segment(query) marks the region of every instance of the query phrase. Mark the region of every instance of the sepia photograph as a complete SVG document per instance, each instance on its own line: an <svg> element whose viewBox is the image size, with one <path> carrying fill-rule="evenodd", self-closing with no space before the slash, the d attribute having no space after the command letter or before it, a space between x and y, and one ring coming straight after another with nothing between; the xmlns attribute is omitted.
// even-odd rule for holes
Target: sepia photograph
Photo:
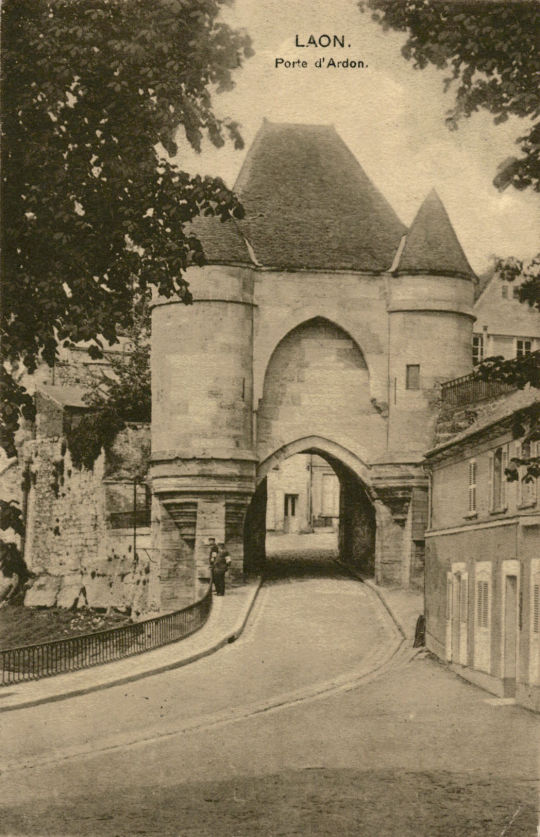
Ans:
<svg viewBox="0 0 540 837"><path fill-rule="evenodd" d="M0 13L1 144L0 737L0 834L9 837L335 837L540 837L540 3L535 0L25 0L4 0Z"/></svg>

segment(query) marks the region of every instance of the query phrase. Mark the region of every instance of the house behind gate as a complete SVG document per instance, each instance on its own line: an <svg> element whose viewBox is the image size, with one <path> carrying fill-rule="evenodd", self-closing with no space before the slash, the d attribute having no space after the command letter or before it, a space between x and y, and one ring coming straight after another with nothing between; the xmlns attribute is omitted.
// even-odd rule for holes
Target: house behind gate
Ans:
<svg viewBox="0 0 540 837"><path fill-rule="evenodd" d="M475 406L477 418L470 426L430 451L426 458L431 477L430 519L426 537L425 588L426 646L464 677L501 697L515 697L518 703L540 711L540 514L537 480L524 481L525 468L521 465L517 480L508 482L504 471L513 458L525 458L536 453L536 444L513 439L512 429L516 419L526 417L526 411L538 398L538 391L527 389L509 393ZM482 386L483 382L469 382L469 386Z"/></svg>

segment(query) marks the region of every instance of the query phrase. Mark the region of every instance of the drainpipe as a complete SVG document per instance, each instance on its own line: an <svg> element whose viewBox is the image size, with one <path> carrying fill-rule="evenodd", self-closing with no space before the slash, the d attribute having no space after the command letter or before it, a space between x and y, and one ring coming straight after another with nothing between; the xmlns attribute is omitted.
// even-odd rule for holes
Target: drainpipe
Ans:
<svg viewBox="0 0 540 837"><path fill-rule="evenodd" d="M136 558L137 554L136 550L137 546L137 522L136 518L137 506L137 479L138 478L134 477L133 484L133 551L134 563L136 563Z"/></svg>

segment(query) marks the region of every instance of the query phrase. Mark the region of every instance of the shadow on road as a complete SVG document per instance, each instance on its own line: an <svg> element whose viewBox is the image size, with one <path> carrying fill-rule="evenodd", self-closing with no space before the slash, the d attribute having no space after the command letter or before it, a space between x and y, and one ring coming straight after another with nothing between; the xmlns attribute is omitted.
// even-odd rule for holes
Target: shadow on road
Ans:
<svg viewBox="0 0 540 837"><path fill-rule="evenodd" d="M337 537L336 532L324 531L319 533L301 534L280 534L268 533L266 539L266 553L267 557L264 575L266 583L278 583L317 578L342 578L345 574L336 562L338 556Z"/></svg>
<svg viewBox="0 0 540 837"><path fill-rule="evenodd" d="M333 551L320 552L282 552L268 555L264 573L265 583L283 583L295 580L307 580L315 578L342 578L348 574L336 563L337 553Z"/></svg>

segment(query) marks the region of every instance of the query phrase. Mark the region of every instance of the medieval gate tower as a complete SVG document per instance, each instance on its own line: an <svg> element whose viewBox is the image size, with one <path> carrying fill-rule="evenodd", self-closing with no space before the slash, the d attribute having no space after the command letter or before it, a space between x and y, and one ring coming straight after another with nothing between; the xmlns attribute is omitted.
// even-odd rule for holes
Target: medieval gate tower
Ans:
<svg viewBox="0 0 540 837"><path fill-rule="evenodd" d="M296 453L313 451L326 458L337 472L341 486L339 547L342 557L383 583L409 585L421 580L428 488L421 457L432 441L439 383L471 372L473 274L437 193L430 193L407 231L332 127L264 122L247 156L235 186L247 216L239 222L200 218L196 230L204 245L208 265L190 269L188 277L195 302L190 308L172 300L158 300L153 308L152 341L153 414L152 441L153 538L163 555L162 578L167 577L170 561L181 562L186 582L207 566L207 537L226 541L235 564L250 569L264 562L266 475L280 460Z"/></svg>

